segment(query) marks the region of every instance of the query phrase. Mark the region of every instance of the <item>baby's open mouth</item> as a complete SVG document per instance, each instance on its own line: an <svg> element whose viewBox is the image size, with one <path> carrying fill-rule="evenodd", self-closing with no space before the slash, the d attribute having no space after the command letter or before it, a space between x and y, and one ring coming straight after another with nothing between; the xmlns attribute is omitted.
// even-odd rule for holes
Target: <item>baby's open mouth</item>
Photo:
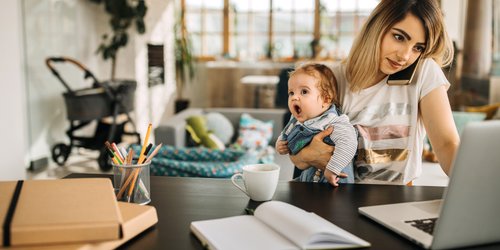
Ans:
<svg viewBox="0 0 500 250"><path fill-rule="evenodd" d="M299 105L295 105L293 106L296 113L299 114L301 113L301 109Z"/></svg>

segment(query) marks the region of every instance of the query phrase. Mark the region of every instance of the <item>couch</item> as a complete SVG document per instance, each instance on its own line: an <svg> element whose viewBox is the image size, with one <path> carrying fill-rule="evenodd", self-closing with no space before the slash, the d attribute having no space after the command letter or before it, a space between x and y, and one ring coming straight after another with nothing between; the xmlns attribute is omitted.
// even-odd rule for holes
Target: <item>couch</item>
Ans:
<svg viewBox="0 0 500 250"><path fill-rule="evenodd" d="M238 108L189 108L178 113L172 116L163 116L160 123L154 130L155 142L161 142L165 145L169 145L181 148L186 146L186 118L195 115L199 115L211 112L218 112L225 116L233 125L235 132L233 140L237 137L237 133L241 114L246 113L257 119L265 121L272 120L274 124L273 129L273 135L269 144L273 146L275 143L285 123L287 111L286 109L260 109ZM280 166L280 180L289 180L292 178L294 166L287 155L283 155L275 154L274 162Z"/></svg>

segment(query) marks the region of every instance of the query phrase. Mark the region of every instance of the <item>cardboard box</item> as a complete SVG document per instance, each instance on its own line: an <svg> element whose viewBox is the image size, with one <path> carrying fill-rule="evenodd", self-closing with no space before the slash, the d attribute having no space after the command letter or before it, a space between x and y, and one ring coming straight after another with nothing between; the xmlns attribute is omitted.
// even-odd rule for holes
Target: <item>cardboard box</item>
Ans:
<svg viewBox="0 0 500 250"><path fill-rule="evenodd" d="M100 249L98 250L114 249L118 247L141 233L152 226L156 224L158 221L156 210L154 207L146 205L140 205L132 203L118 202L119 207L124 221L123 224L123 238L119 240L109 241L90 244L82 245L76 249Z"/></svg>
<svg viewBox="0 0 500 250"><path fill-rule="evenodd" d="M114 249L120 246L129 240L135 237L158 222L156 210L154 207L145 205L140 205L132 203L117 202L123 218L123 238L119 240L106 241L93 243L49 245L43 245L24 247L13 247L8 249L17 250L90 250L101 250ZM5 248L0 248L1 249L7 249Z"/></svg>
<svg viewBox="0 0 500 250"><path fill-rule="evenodd" d="M16 204L10 225L10 238L7 230L0 228L0 242L4 245L16 246L79 242L88 242L120 239L122 219L116 200L111 180L106 178L84 178L82 179L38 180L0 182L0 221L5 223L9 217L7 215L11 203ZM21 185L17 203L13 202L16 185Z"/></svg>

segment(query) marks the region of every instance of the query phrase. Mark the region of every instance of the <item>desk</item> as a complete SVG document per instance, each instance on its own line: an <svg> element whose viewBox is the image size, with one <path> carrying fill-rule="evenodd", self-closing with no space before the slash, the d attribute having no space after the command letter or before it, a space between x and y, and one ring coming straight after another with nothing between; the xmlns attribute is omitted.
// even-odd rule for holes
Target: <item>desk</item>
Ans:
<svg viewBox="0 0 500 250"><path fill-rule="evenodd" d="M245 207L254 208L261 203L251 201L227 179L214 179L175 177L163 177L151 176L151 205L156 207L159 220L158 224L124 245L124 249L204 249L196 237L190 233L189 227L190 221L219 218L244 214ZM388 203L427 200L441 198L444 188L438 187L375 185L347 184L335 189L327 184L291 182L281 181L278 185L274 200L284 201L309 211L313 211L317 214L331 221L338 226L368 241L373 245L370 249L421 249L409 241L362 216L358 214L357 208L361 206L384 204ZM112 177L109 175L71 174L66 178L97 177ZM500 245L496 244L480 249L497 249Z"/></svg>
<svg viewBox="0 0 500 250"><path fill-rule="evenodd" d="M241 78L241 83L244 84L251 85L255 86L254 101L254 108L258 108L261 106L268 108L274 108L275 91L275 87L279 81L279 76L259 75L248 75ZM261 103L260 97L261 87L270 87L271 95L267 98L271 100L266 100L266 105L260 105Z"/></svg>

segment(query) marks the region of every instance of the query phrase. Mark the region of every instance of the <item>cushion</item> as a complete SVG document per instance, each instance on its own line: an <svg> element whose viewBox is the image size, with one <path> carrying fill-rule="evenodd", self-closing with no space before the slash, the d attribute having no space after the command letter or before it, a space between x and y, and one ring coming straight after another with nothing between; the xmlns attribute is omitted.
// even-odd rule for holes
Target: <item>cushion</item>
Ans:
<svg viewBox="0 0 500 250"><path fill-rule="evenodd" d="M186 128L188 136L188 142L194 142L198 145L206 147L212 149L224 149L225 147L223 142L219 138L208 130L205 117L201 115L194 115L196 116L191 116L186 119Z"/></svg>
<svg viewBox="0 0 500 250"><path fill-rule="evenodd" d="M234 129L232 124L230 120L225 116L220 113L216 112L210 112L205 115L207 128L210 131L218 138L222 141L223 144L228 145L233 137L234 133Z"/></svg>
<svg viewBox="0 0 500 250"><path fill-rule="evenodd" d="M254 118L247 113L243 113L240 119L239 132L238 137L235 143L236 145L241 147L244 149L261 149L267 146L272 138L273 128L273 121L262 121Z"/></svg>
<svg viewBox="0 0 500 250"><path fill-rule="evenodd" d="M479 112L478 113L474 112L453 111L452 113L456 128L460 136L467 123L472 122L476 122L484 120L488 114ZM433 151L432 147L429 140L426 135L424 142L423 159L430 162L438 162L437 157Z"/></svg>
<svg viewBox="0 0 500 250"><path fill-rule="evenodd" d="M225 145L216 135L211 132L210 131L207 135L203 140L208 146L206 147L213 149L225 150Z"/></svg>
<svg viewBox="0 0 500 250"><path fill-rule="evenodd" d="M467 112L453 111L452 113L453 117L457 130L460 135L465 127L466 124L470 122L483 121L487 117L486 113L477 112L479 113L471 112Z"/></svg>

